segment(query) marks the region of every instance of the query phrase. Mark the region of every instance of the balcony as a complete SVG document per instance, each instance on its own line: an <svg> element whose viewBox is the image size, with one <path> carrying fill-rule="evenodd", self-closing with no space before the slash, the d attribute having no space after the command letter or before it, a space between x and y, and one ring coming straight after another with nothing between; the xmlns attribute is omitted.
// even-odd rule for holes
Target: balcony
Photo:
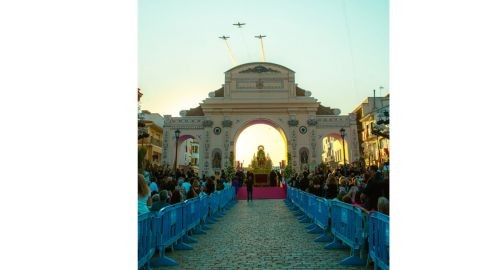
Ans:
<svg viewBox="0 0 500 270"><path fill-rule="evenodd" d="M158 139L149 137L148 138L144 138L139 140L138 143L141 144L145 144L143 145L149 144L156 145L154 146L162 147L162 141Z"/></svg>

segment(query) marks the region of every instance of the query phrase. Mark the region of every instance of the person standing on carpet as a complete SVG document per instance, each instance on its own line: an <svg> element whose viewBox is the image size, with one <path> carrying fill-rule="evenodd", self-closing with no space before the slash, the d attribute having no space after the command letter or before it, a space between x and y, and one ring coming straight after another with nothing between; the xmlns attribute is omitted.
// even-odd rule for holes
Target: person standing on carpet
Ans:
<svg viewBox="0 0 500 270"><path fill-rule="evenodd" d="M254 176L252 172L248 172L247 175L247 179L246 183L247 187L247 202L251 200L252 202L253 200L253 190L254 180Z"/></svg>

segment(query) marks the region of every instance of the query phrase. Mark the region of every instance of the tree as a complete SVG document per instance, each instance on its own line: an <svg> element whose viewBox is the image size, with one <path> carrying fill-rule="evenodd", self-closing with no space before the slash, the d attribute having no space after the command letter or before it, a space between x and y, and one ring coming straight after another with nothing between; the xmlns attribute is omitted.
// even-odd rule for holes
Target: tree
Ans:
<svg viewBox="0 0 500 270"><path fill-rule="evenodd" d="M139 173L143 174L145 167L145 158L147 151L148 150L144 147L139 147L138 150L138 169Z"/></svg>
<svg viewBox="0 0 500 270"><path fill-rule="evenodd" d="M287 164L284 171L285 179L285 180L289 180L295 173L295 171L292 166L291 163L291 155L289 152L287 155Z"/></svg>
<svg viewBox="0 0 500 270"><path fill-rule="evenodd" d="M233 165L234 161L234 155L232 151L230 153L229 160L229 164L226 166L225 171L227 178L227 180L232 180L234 177L236 173L235 169Z"/></svg>

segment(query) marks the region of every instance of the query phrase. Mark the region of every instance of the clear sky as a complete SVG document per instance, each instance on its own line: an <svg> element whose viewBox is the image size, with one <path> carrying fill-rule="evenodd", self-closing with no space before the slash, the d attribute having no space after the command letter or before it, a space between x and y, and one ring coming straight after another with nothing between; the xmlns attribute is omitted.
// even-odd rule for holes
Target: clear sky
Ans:
<svg viewBox="0 0 500 270"><path fill-rule="evenodd" d="M238 64L260 61L260 42L253 36L261 34L267 36L264 40L266 61L286 66L296 72L296 82L300 87L309 91L322 105L341 109L342 114L349 113L376 89L377 96L387 94L389 90L389 23L388 19L389 5L387 0L330 0L320 1L260 0L248 1L138 0L138 86L144 94L141 100L142 108L156 113L178 116L181 110L197 107L207 96L209 92L220 88L224 81L224 72L233 67L226 43L217 37L224 35L229 36L228 43ZM237 22L247 23L242 29L232 25ZM381 85L384 89L379 91Z"/></svg>

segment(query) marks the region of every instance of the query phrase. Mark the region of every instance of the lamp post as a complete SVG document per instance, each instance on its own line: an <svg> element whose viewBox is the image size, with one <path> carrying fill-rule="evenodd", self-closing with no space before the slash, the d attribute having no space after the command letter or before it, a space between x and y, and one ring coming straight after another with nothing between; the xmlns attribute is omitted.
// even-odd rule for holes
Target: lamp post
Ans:
<svg viewBox="0 0 500 270"><path fill-rule="evenodd" d="M346 173L346 167L345 150L345 145L344 141L345 135L345 130L346 129L342 128L341 127L340 132L342 139L343 152L343 156L344 176Z"/></svg>
<svg viewBox="0 0 500 270"><path fill-rule="evenodd" d="M178 142L180 135L180 131L178 128L176 131L175 129L174 135L175 133L176 145L175 151L174 168L174 173L176 173L177 169L177 156L178 146Z"/></svg>

